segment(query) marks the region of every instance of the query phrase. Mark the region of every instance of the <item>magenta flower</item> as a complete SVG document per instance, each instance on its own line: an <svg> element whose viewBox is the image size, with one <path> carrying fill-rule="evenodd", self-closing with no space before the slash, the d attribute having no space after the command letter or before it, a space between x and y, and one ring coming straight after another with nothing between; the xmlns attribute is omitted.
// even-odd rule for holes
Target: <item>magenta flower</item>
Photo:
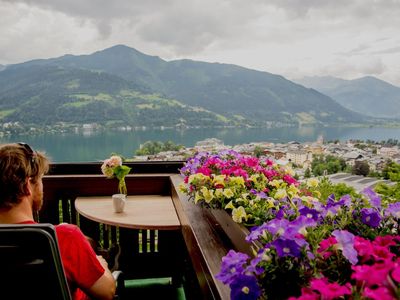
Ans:
<svg viewBox="0 0 400 300"><path fill-rule="evenodd" d="M318 253L322 254L323 258L326 259L330 257L333 253L332 251L327 251L337 244L337 241L335 237L330 237L326 239L325 239L322 241L321 242L318 249Z"/></svg>
<svg viewBox="0 0 400 300"><path fill-rule="evenodd" d="M375 300L394 300L398 298L396 297L395 297L387 287L381 286L375 289L374 289L367 287L365 289L362 295L366 298L368 299Z"/></svg>
<svg viewBox="0 0 400 300"><path fill-rule="evenodd" d="M354 247L358 253L358 254L362 259L364 261L369 260L372 255L373 249L373 245L370 241L358 236L356 236L355 239Z"/></svg>
<svg viewBox="0 0 400 300"><path fill-rule="evenodd" d="M287 300L320 300L320 294L318 294L311 289L306 287L303 287L301 290L301 296L297 297L291 297Z"/></svg>
<svg viewBox="0 0 400 300"><path fill-rule="evenodd" d="M387 278L391 269L392 269L394 265L391 261L387 261L383 263L376 263L373 265L367 265L351 266L354 272L351 277L351 278L363 283L364 285L369 287L377 285L382 285L387 283Z"/></svg>
<svg viewBox="0 0 400 300"><path fill-rule="evenodd" d="M286 174L283 176L283 180L290 185L298 185L298 184L297 180L288 174Z"/></svg>
<svg viewBox="0 0 400 300"><path fill-rule="evenodd" d="M339 298L347 295L351 295L351 286L348 282L347 284L342 286L335 282L331 283L330 284L327 278L322 278L320 279L313 279L310 284L312 289L317 291L322 295L321 299L327 300L331 300Z"/></svg>
<svg viewBox="0 0 400 300"><path fill-rule="evenodd" d="M392 253L388 247L374 245L372 249L372 253L371 254L375 261L383 261L392 260L392 258L396 255Z"/></svg>
<svg viewBox="0 0 400 300"><path fill-rule="evenodd" d="M397 282L400 283L400 263L396 263L394 268L391 274L392 278Z"/></svg>
<svg viewBox="0 0 400 300"><path fill-rule="evenodd" d="M207 176L211 176L212 172L208 167L203 166L199 168L198 168L196 172L197 173L201 173Z"/></svg>
<svg viewBox="0 0 400 300"><path fill-rule="evenodd" d="M259 163L259 159L255 157L245 157L244 159L243 157L243 162L245 166L252 168L257 167Z"/></svg>
<svg viewBox="0 0 400 300"><path fill-rule="evenodd" d="M336 239L338 242L338 249L341 249L342 251L343 256L347 258L352 265L355 265L358 261L357 255L357 251L354 248L354 244L355 236L351 233L345 230L334 230L332 234Z"/></svg>
<svg viewBox="0 0 400 300"><path fill-rule="evenodd" d="M397 236L385 235L387 236L377 236L374 241L374 244L377 245L385 247L387 247L396 245L396 241L399 241L399 237Z"/></svg>

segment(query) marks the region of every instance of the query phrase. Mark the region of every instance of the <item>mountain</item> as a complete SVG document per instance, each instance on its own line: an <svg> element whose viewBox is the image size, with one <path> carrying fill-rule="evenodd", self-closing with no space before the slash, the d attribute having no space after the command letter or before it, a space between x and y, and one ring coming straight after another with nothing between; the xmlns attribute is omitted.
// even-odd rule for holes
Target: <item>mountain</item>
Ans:
<svg viewBox="0 0 400 300"><path fill-rule="evenodd" d="M359 113L374 117L393 118L400 118L400 88L378 79L374 77L370 76L352 80L346 80L333 77L306 77L295 81L307 87L313 88L329 96L345 107Z"/></svg>
<svg viewBox="0 0 400 300"><path fill-rule="evenodd" d="M213 112L219 115L217 119L237 124L260 125L276 122L296 124L301 123L308 123L313 124L324 123L363 122L363 116L346 109L330 98L312 89L306 88L290 81L278 75L248 69L234 65L201 62L189 60L166 61L156 56L150 56L123 45L118 45L113 47L87 55L67 55L57 58L36 60L9 66L1 73L40 67L55 68L70 72L86 72L85 76L90 73L93 80L103 80L107 76L111 76L112 80L121 79L120 84L131 84L130 89L145 94L158 94L167 99L174 99L189 107L196 108L200 112ZM40 84L41 77L37 77L33 85ZM4 98L2 90L0 88L0 98ZM8 80L5 75L2 80ZM100 84L107 85L106 81ZM27 89L21 86L22 91Z"/></svg>
<svg viewBox="0 0 400 300"><path fill-rule="evenodd" d="M182 125L203 126L210 125L219 126L236 124L213 112L189 106L173 99L169 99L153 94L147 94L140 92L141 87L134 83L108 73L74 68L66 68L58 66L34 64L8 68L0 73L0 118L2 122L21 122L25 124L48 125L55 124L60 122L78 124L94 122L110 126L128 125L133 126L171 126Z"/></svg>

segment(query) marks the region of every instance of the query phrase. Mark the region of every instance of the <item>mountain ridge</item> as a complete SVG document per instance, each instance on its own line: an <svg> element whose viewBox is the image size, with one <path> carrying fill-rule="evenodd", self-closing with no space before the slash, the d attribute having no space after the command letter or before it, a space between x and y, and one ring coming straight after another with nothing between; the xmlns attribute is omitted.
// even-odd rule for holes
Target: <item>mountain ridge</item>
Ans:
<svg viewBox="0 0 400 300"><path fill-rule="evenodd" d="M362 114L372 117L395 118L400 118L400 88L392 84L372 76L367 76L350 80L347 80L334 77L324 76L323 77L313 76L295 80L295 81L308 87L313 88L329 96L340 104L347 108Z"/></svg>
<svg viewBox="0 0 400 300"><path fill-rule="evenodd" d="M4 74L8 74L14 70L28 69L40 66L48 66L63 68L68 71L65 76L69 76L73 73L83 77L87 76L99 82L91 81L92 86L107 85L104 81L106 76L113 76L111 81L123 86L129 83L130 89L144 94L157 94L166 99L173 99L186 106L202 108L199 110L217 114L217 119L226 121L226 124L238 124L238 119L242 125L263 126L273 123L300 124L318 124L352 122L361 122L365 120L363 116L341 106L329 97L319 92L288 80L282 76L262 71L258 71L231 64L209 63L185 59L181 60L166 61L156 56L150 56L130 47L121 44L92 53L78 56L69 54L54 58L33 60L22 63L7 66L0 78L0 98L4 98L1 79L7 82ZM5 99L0 106L0 120L4 121L12 114L4 111L7 107ZM32 79L31 85L41 85L41 78L43 74ZM26 98L28 108L32 97L45 97L37 93ZM64 93L67 98L69 91L60 85L60 93ZM16 91L14 103L20 101L21 97ZM108 96L119 96L121 91L115 91ZM185 120L186 124L190 124L192 120ZM94 73L81 73L87 70ZM21 90L28 92L25 88L21 86ZM97 73L104 76L93 76Z"/></svg>

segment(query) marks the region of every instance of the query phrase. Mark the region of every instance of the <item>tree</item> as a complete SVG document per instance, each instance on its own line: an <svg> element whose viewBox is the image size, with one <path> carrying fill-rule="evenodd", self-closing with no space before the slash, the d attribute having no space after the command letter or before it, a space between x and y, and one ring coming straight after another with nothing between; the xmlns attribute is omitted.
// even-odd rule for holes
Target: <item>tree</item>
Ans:
<svg viewBox="0 0 400 300"><path fill-rule="evenodd" d="M258 146L255 146L254 150L254 154L257 158L261 157L264 153L264 149L260 146L256 145Z"/></svg>
<svg viewBox="0 0 400 300"><path fill-rule="evenodd" d="M311 169L314 176L320 176L324 174L325 173L332 174L345 171L347 167L346 163L343 158L339 158L335 156L331 155L324 156L322 155L318 155L314 157L314 158L311 165Z"/></svg>
<svg viewBox="0 0 400 300"><path fill-rule="evenodd" d="M310 168L308 168L305 170L304 177L305 178L310 178L311 177L311 173Z"/></svg>
<svg viewBox="0 0 400 300"><path fill-rule="evenodd" d="M388 161L382 171L382 175L384 179L388 179L392 181L399 182L400 182L400 164L398 164L392 161Z"/></svg>
<svg viewBox="0 0 400 300"><path fill-rule="evenodd" d="M367 161L355 161L355 163L352 170L352 174L366 176L369 174L370 169L369 165Z"/></svg>
<svg viewBox="0 0 400 300"><path fill-rule="evenodd" d="M171 141L162 142L158 141L146 141L142 146L141 144L140 149L136 150L136 155L152 155L157 154L164 151L177 151L183 148L185 146L181 145L178 145Z"/></svg>

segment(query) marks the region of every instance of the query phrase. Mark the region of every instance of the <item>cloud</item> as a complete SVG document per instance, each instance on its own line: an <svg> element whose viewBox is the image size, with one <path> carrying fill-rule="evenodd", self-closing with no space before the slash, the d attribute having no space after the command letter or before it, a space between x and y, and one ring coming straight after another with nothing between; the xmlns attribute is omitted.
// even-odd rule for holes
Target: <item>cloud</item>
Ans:
<svg viewBox="0 0 400 300"><path fill-rule="evenodd" d="M340 0L332 1L310 0L254 0L250 1L234 0L112 0L0 0L0 64L13 63L33 58L42 58L58 56L67 53L75 54L90 53L117 44L125 44L148 54L160 56L165 59L187 58L230 63L281 74L285 72L343 72L343 76L353 72L345 68L357 67L357 74L363 70L384 74L396 74L393 70L399 49L397 36L400 25L400 0ZM343 61L343 68L333 68L338 61Z"/></svg>

